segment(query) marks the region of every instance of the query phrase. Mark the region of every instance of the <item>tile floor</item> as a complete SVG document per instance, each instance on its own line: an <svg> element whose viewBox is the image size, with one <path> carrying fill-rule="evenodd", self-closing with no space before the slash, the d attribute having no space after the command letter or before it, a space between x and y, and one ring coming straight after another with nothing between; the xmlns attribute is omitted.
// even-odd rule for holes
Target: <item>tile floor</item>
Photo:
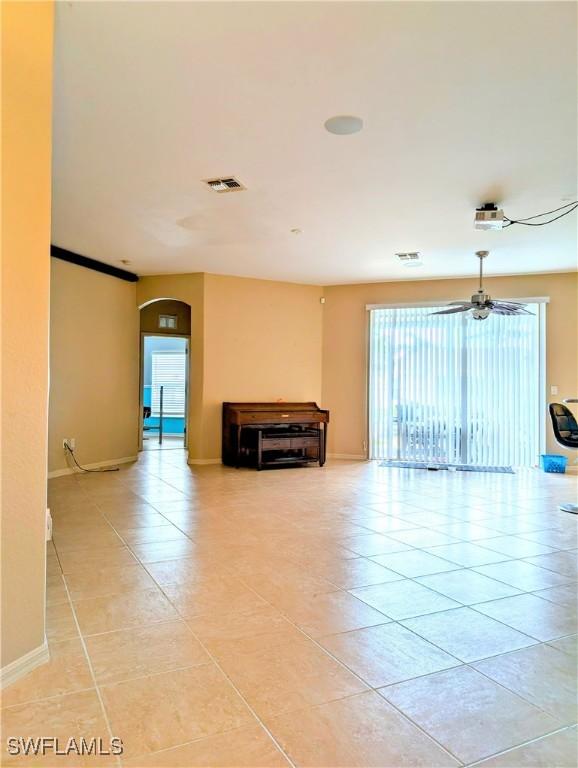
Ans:
<svg viewBox="0 0 578 768"><path fill-rule="evenodd" d="M182 450L144 452L139 462L116 473L78 475L51 480L49 491L55 538L48 548L46 619L52 660L3 692L2 722L6 736L120 737L125 745L122 758L2 758L2 765L247 766L373 767L378 768L458 766L566 768L577 764L576 659L577 518L558 511L556 502L576 496L576 478L527 472L512 476L385 469L367 463L333 462L325 467L255 472L219 467L188 468Z"/></svg>

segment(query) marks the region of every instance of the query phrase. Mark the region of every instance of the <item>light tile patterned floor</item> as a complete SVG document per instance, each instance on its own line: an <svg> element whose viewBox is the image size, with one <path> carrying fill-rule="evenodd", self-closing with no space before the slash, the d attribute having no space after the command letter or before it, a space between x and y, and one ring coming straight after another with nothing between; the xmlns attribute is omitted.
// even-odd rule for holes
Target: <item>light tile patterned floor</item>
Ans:
<svg viewBox="0 0 578 768"><path fill-rule="evenodd" d="M122 758L13 758L4 754L2 765L246 766L374 767L479 765L506 768L566 768L577 763L576 664L577 517L558 511L556 503L576 496L576 477L527 472L516 475L429 472L380 468L374 464L335 461L326 467L255 472L212 466L191 470L181 450L145 452L138 463L116 473L77 475L50 481L55 541L48 547L47 626L52 661L4 692L2 717L5 736L122 737L125 749Z"/></svg>

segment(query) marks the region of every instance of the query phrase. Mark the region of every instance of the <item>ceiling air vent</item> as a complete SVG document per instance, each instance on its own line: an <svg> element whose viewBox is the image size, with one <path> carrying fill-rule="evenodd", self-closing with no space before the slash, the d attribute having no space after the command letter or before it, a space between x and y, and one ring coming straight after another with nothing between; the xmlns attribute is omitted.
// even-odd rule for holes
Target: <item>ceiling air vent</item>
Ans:
<svg viewBox="0 0 578 768"><path fill-rule="evenodd" d="M241 182L232 176L224 178L205 180L205 183L213 190L219 193L222 193L236 191L240 191L246 189Z"/></svg>
<svg viewBox="0 0 578 768"><path fill-rule="evenodd" d="M400 253L396 253L398 260L407 267L418 266L422 265L421 257L419 252L404 252Z"/></svg>

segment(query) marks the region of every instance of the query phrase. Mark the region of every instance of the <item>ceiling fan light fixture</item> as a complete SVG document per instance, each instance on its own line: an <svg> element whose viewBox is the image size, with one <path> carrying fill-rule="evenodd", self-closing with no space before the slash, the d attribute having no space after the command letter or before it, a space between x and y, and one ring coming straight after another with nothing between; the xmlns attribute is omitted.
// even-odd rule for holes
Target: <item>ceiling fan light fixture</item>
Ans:
<svg viewBox="0 0 578 768"><path fill-rule="evenodd" d="M470 301L456 301L452 302L444 309L431 313L434 315L446 315L464 312L470 312L474 320L485 320L490 314L505 315L531 315L534 314L525 309L525 304L519 302L494 300L485 291L483 287L483 261L488 255L489 251L477 251L476 254L479 260L479 287L477 293L473 294Z"/></svg>

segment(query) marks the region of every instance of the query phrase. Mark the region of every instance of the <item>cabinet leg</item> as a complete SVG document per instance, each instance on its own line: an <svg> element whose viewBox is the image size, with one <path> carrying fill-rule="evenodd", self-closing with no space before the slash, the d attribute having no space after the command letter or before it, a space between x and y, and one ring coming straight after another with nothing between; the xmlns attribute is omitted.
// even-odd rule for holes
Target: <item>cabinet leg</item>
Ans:
<svg viewBox="0 0 578 768"><path fill-rule="evenodd" d="M238 469L240 465L241 438L241 427L237 425L236 432L236 468Z"/></svg>
<svg viewBox="0 0 578 768"><path fill-rule="evenodd" d="M327 425L325 425L320 434L319 460L320 467L324 466L326 458L326 443Z"/></svg>

